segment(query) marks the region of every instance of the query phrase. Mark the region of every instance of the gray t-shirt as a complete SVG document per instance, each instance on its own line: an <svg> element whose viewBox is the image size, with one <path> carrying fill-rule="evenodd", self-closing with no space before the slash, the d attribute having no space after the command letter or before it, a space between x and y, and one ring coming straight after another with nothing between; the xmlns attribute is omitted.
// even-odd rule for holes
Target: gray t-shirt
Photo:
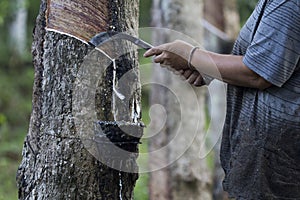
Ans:
<svg viewBox="0 0 300 200"><path fill-rule="evenodd" d="M300 199L300 69L300 0L260 0L252 14L242 29L233 49L233 55L244 55L243 61L246 66L274 85L263 91L255 89L229 85L227 97L227 115L223 133L221 152L221 162L226 174L223 184L225 190L229 192L230 196L242 200L271 200Z"/></svg>

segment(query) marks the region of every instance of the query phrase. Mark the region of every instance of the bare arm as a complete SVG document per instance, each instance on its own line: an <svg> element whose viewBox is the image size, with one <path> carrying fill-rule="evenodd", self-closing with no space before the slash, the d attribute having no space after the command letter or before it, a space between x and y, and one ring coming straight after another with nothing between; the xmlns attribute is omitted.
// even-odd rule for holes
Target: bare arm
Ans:
<svg viewBox="0 0 300 200"><path fill-rule="evenodd" d="M191 62L194 67L199 71L230 84L238 86L257 88L262 90L267 88L273 85L267 81L263 78L248 68L243 62L243 56L229 55L218 54L201 50L196 50L192 58Z"/></svg>
<svg viewBox="0 0 300 200"><path fill-rule="evenodd" d="M247 87L255 88L263 90L271 86L272 84L268 82L263 78L248 68L243 62L243 56L217 54L212 52L199 49L197 49L192 56L191 63L196 69L199 72L233 85ZM183 75L185 70L190 70L187 63L189 52L194 47L182 41L175 41L175 42L164 44L153 48L147 51L144 56L147 57L155 55L154 62L160 63L162 65L167 65L171 67L175 70L181 71ZM191 78L187 75L184 76L188 79Z"/></svg>

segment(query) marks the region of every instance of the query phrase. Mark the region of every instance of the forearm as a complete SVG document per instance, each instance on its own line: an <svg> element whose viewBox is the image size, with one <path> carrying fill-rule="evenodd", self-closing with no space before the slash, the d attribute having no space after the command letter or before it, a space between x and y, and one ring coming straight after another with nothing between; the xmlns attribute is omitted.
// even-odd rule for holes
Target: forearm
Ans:
<svg viewBox="0 0 300 200"><path fill-rule="evenodd" d="M169 66L173 69L179 71L188 69L187 60L191 61L191 63L201 74L205 74L230 84L238 86L249 87L261 89L269 88L271 84L254 72L244 65L242 56L217 54L199 49L195 50L192 56L187 54L193 49L193 46L180 40L177 40L171 43L167 43L150 49L144 55L145 57L156 56L154 59L154 62L159 63L163 66ZM192 82L195 78L192 78L191 81ZM184 77L189 78L187 75Z"/></svg>
<svg viewBox="0 0 300 200"><path fill-rule="evenodd" d="M254 72L247 67L243 62L243 56L229 55L218 54L206 51L200 50L196 50L192 58L191 63L199 72L203 73L227 83L238 86L248 87L261 89L265 89L271 86L271 84Z"/></svg>

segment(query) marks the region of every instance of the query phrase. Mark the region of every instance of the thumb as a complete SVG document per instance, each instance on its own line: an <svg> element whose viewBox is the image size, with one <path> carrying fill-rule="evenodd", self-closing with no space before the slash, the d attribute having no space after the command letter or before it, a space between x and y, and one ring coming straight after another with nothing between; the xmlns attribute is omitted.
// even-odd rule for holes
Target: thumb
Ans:
<svg viewBox="0 0 300 200"><path fill-rule="evenodd" d="M148 57L156 55L160 55L163 51L167 51L169 48L170 43L164 43L166 44L162 44L158 46L154 47L150 49L144 53L144 57Z"/></svg>
<svg viewBox="0 0 300 200"><path fill-rule="evenodd" d="M156 47L154 47L150 49L145 52L143 56L146 57L148 57L161 54L163 51L160 49Z"/></svg>

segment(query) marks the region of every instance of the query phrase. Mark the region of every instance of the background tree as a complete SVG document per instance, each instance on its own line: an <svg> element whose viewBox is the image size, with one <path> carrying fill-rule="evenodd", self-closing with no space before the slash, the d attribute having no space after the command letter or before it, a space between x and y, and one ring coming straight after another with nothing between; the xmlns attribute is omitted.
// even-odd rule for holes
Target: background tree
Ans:
<svg viewBox="0 0 300 200"><path fill-rule="evenodd" d="M205 91L203 88L191 88L176 76L172 75L170 71L157 67L153 67L153 81L159 85L151 90L151 105L160 105L164 108L166 117L166 122L162 128L159 127L164 118L164 114L163 109L155 109L152 113L153 126L152 132L160 130L150 141L149 150L151 151L166 149L158 154L149 154L150 170L153 171L150 175L150 199L203 199L207 200L211 199L211 195L210 191L211 181L210 172L208 168L206 159L200 159L200 147L204 141L205 111L204 107ZM196 45L195 40L201 44L202 40L202 31L201 20L203 16L202 7L204 3L200 0L183 1L179 0L153 0L153 24L159 28L167 28L179 32L175 32L164 30L155 32L154 39L155 43L159 44L172 41L176 39L186 39ZM165 165L166 167L159 170L154 170L160 165ZM193 142L188 145L188 149L185 149L188 140ZM184 155L178 157L181 152ZM194 41L190 38L185 35L192 37ZM184 97L183 101L179 97Z"/></svg>
<svg viewBox="0 0 300 200"><path fill-rule="evenodd" d="M111 1L107 0L97 1L78 0L70 2L42 0L34 34L33 50L35 70L33 105L29 131L24 144L22 161L18 171L19 199L131 199L134 185L138 174L122 172L113 169L98 161L84 146L75 125L73 112L75 82L85 57L92 49L85 41L95 34L113 27L117 31L127 31L136 32L138 25L138 1ZM98 120L114 123L112 105L113 89L113 65L111 64L98 86L96 100L96 109ZM131 52L118 60L118 67L117 76L121 77L127 71L136 68L136 53ZM131 101L138 105L139 91L135 91ZM130 147L136 152L136 146ZM110 134L116 134L112 129ZM131 118L133 116L125 117L123 119ZM97 147L102 150L101 144ZM83 98L82 102L89 100ZM62 34L62 31L69 34ZM105 61L100 59L100 63ZM133 107L138 106L133 103Z"/></svg>
<svg viewBox="0 0 300 200"><path fill-rule="evenodd" d="M27 23L26 25L27 20L27 16L26 1L24 0L16 0L16 8L14 14L14 19L10 27L10 45L13 49L13 51L18 55L23 57L26 52L27 30Z"/></svg>
<svg viewBox="0 0 300 200"><path fill-rule="evenodd" d="M205 48L211 51L228 54L231 53L234 41L236 38L239 31L239 16L237 12L237 6L235 0L205 0L204 7L204 18L208 21L204 24L205 30L205 36L206 40L205 44ZM218 112L211 112L211 118L216 119L213 121L211 121L210 125L213 131L211 136L212 143L216 144L212 153L214 154L213 189L213 198L217 200L226 199L228 198L226 193L223 191L222 182L224 176L224 172L221 167L219 155L220 155L221 130L219 124L223 124L224 120L226 102L224 94L225 84L219 81L215 80L214 83L215 84L214 91L216 98L212 99L211 103L211 107L216 107Z"/></svg>

